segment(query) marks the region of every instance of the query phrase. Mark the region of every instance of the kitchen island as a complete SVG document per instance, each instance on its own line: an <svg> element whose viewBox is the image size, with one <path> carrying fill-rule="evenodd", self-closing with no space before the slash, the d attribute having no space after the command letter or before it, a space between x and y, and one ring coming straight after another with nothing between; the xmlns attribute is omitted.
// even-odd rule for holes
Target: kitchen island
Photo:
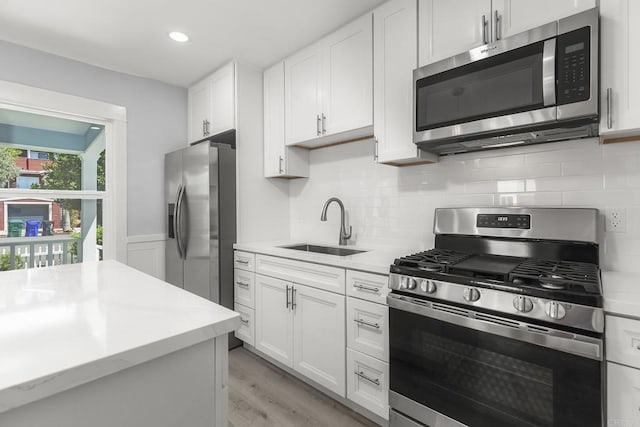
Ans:
<svg viewBox="0 0 640 427"><path fill-rule="evenodd" d="M61 426L123 427L226 426L226 415L228 376L228 333L240 326L240 316L232 311L114 261L104 261L0 273L0 425L4 427Z"/></svg>

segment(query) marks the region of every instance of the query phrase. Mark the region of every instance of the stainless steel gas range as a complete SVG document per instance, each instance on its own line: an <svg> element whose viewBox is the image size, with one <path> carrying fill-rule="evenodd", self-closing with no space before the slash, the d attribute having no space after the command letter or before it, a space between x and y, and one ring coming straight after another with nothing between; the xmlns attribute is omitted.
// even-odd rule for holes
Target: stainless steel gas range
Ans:
<svg viewBox="0 0 640 427"><path fill-rule="evenodd" d="M603 418L603 339L604 320L596 235L598 210L565 208L454 208L436 210L434 223L435 249L396 259L390 270L388 303L390 320L390 425L394 427L441 426L504 427L531 426L601 426Z"/></svg>

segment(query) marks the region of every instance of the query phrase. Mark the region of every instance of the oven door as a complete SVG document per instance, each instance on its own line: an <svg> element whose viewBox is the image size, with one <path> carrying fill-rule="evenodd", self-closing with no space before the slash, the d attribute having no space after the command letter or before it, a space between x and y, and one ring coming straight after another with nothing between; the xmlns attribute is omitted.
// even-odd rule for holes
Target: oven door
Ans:
<svg viewBox="0 0 640 427"><path fill-rule="evenodd" d="M392 409L426 425L466 425L476 427L559 426L602 426L602 340L522 323L473 311L398 295L390 294L388 298L390 321L390 402Z"/></svg>

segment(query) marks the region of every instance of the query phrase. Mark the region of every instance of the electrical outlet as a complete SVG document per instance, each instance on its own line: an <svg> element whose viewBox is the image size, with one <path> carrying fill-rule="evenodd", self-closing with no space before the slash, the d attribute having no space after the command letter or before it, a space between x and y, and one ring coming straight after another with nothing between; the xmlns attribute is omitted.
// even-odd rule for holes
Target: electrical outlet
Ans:
<svg viewBox="0 0 640 427"><path fill-rule="evenodd" d="M626 232L626 210L623 208L607 208L606 211L606 231L615 232Z"/></svg>

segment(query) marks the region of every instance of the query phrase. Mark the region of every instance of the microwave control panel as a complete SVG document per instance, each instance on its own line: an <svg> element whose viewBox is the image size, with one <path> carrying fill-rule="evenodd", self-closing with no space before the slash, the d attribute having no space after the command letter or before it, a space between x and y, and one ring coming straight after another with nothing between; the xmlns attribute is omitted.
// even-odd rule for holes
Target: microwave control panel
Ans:
<svg viewBox="0 0 640 427"><path fill-rule="evenodd" d="M557 67L556 71L557 81L557 105L568 104L587 100L591 97L590 90L590 65L591 61L590 54L590 27L585 27L574 31L557 36Z"/></svg>
<svg viewBox="0 0 640 427"><path fill-rule="evenodd" d="M515 214L478 214L476 224L477 227L491 228L516 229L531 229L531 215Z"/></svg>

